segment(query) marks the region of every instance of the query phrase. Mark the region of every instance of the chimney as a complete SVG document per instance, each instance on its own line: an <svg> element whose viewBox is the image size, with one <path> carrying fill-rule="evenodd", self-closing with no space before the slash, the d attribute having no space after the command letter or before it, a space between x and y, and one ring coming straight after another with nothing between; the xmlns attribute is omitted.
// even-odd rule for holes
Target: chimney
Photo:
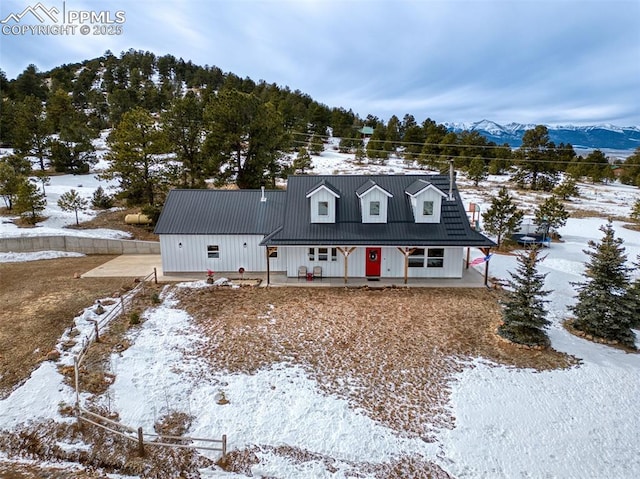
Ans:
<svg viewBox="0 0 640 479"><path fill-rule="evenodd" d="M261 197L260 201L262 202L266 202L267 200L266 196L265 195L265 187L263 186L261 186Z"/></svg>
<svg viewBox="0 0 640 479"><path fill-rule="evenodd" d="M454 160L450 158L449 163L449 192L448 199L449 201L453 201L453 187L455 175L454 170Z"/></svg>

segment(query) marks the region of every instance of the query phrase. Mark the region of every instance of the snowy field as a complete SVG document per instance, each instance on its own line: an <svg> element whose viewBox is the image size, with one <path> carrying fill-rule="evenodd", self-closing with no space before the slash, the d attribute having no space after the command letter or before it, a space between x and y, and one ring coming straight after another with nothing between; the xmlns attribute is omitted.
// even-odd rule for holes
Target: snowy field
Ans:
<svg viewBox="0 0 640 479"><path fill-rule="evenodd" d="M170 292L162 295L163 303L145 313L146 322L130 338L133 346L110 359L117 379L102 400L119 413L122 422L152 430L155 420L169 409L189 412L195 416L189 435L206 438L228 433L230 449L241 449L256 444L295 447L316 455L300 463L267 450L257 453L260 463L252 467L252 477L317 478L376 477L361 465L389 462L399 455L417 455L435 463L457 479L546 478L599 478L634 479L640 476L640 356L572 336L560 326L575 295L570 282L582 280L587 242L602 238L599 229L608 216L627 217L632 203L640 194L639 189L618 185L579 185L583 197L574 201L574 207L603 212L600 218L571 219L560 231L564 242L553 243L539 269L547 275L551 347L579 358L579 365L569 369L543 372L495 365L479 357L454 379L449 406L456 420L454 428L441 430L433 444L404 437L402 432L383 427L342 400L322 393L315 382L300 368L285 362L251 375L231 374L210 370L192 350L203 340L191 317L180 308ZM51 362L43 362L27 382L0 403L0 429L14 430L26 408L33 412L33 420L52 418L59 420L58 403L74 403L74 395ZM64 226L76 220L56 208L57 197L72 186L89 198L98 183L92 175L54 177L47 191L49 219L28 234L69 234ZM386 165L356 166L333 149L314 159L314 173L411 173L400 160L390 160ZM461 179L463 202L477 202L484 212L488 194L505 180L495 176L477 192ZM623 228L623 223L615 221L616 236L622 237L630 261L640 255L640 233ZM516 264L514 255L493 255L490 266L490 275L505 279ZM0 262L35 260L62 254L54 252L0 256ZM74 321L83 335L89 333L95 315L88 309ZM200 472L203 478L249 478L211 468ZM0 237L20 235L29 231L4 222L0 226ZM85 234L103 237L125 237L118 232L81 230ZM215 403L222 390L229 403L221 407ZM523 205L532 204L533 198L526 194L520 199ZM207 287L203 281L181 287ZM323 458L332 458L332 470L328 470ZM72 351L60 358L67 365Z"/></svg>

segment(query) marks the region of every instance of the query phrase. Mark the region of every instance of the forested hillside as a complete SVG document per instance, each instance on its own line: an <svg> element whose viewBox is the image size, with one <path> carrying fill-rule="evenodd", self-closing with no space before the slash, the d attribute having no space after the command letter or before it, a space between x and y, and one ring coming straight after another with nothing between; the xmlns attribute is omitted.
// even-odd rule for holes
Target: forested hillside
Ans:
<svg viewBox="0 0 640 479"><path fill-rule="evenodd" d="M96 161L95 140L103 130L108 130L109 168L100 174L119 181L121 201L157 210L171 187L203 188L207 179L219 184L236 183L239 188L274 187L277 180L295 172L305 172L310 166L309 154L321 154L328 135L341 138L339 150L353 154L356 161L385 162L392 154L431 169L445 169L452 158L456 168L466 170L476 182L489 174L511 173L525 187L548 190L555 186L562 172L600 182L614 177L610 163L598 149L585 158L578 157L570 144L553 144L545 126L537 126L524 134L522 146L515 151L506 144L498 145L475 131L453 132L429 118L419 122L409 113L383 121L371 114L363 118L348 109L321 104L302 92L271 83L239 77L214 66L202 66L168 55L159 57L150 52L130 50L115 57L109 50L101 57L40 72L34 64L12 81L0 70L2 113L0 120L0 143L14 152L0 159L0 193L9 211L17 205L28 209L38 195L37 184L26 179L39 178L44 188L48 173L87 173ZM640 150L627 160L621 178L623 182L640 185ZM362 135L362 127L370 127L371 134Z"/></svg>

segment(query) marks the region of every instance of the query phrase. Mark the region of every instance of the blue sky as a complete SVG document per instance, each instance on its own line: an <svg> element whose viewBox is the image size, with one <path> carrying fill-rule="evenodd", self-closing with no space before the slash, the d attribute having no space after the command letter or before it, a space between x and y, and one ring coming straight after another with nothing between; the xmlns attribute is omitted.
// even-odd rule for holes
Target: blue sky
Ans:
<svg viewBox="0 0 640 479"><path fill-rule="evenodd" d="M210 0L132 1L111 0L65 0L66 11L124 11L126 17L121 35L22 35L0 34L0 67L13 79L31 62L44 71L64 63L71 63L101 56L108 48L116 55L131 48L172 55L203 65L216 65L224 71L298 89L324 104L351 109L363 117L370 113L383 119L411 112L419 122L428 117L438 122L468 122L489 119L500 123L593 124L611 123L621 126L640 126L640 0ZM1 0L0 19L36 5L37 1ZM43 7L62 10L63 0L41 0ZM29 13L19 24L39 24Z"/></svg>

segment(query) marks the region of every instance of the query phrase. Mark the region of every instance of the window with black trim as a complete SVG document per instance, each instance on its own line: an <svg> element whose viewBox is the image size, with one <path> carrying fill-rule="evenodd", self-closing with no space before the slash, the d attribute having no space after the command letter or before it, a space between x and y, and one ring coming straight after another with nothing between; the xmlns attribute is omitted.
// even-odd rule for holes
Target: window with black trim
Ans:
<svg viewBox="0 0 640 479"><path fill-rule="evenodd" d="M318 204L318 215L321 216L328 216L329 212L328 211L328 202L326 201L319 201Z"/></svg>
<svg viewBox="0 0 640 479"><path fill-rule="evenodd" d="M315 259L315 248L308 248L308 257L309 261L314 261Z"/></svg>
<svg viewBox="0 0 640 479"><path fill-rule="evenodd" d="M442 268L444 265L444 248L429 248L427 255L427 267L432 268Z"/></svg>
<svg viewBox="0 0 640 479"><path fill-rule="evenodd" d="M420 267L424 267L424 260L425 250L421 248L416 248L409 254L408 259L408 267L413 268Z"/></svg>
<svg viewBox="0 0 640 479"><path fill-rule="evenodd" d="M369 204L369 210L370 216L379 216L380 214L380 201L371 201Z"/></svg>
<svg viewBox="0 0 640 479"><path fill-rule="evenodd" d="M331 261L337 261L337 248L331 248Z"/></svg>
<svg viewBox="0 0 640 479"><path fill-rule="evenodd" d="M337 248L333 248L323 247L316 248L310 247L308 250L308 257L309 261L330 261L334 262L337 261L338 253Z"/></svg>
<svg viewBox="0 0 640 479"><path fill-rule="evenodd" d="M207 248L207 257L213 259L218 259L219 257L219 246L217 245L208 245Z"/></svg>
<svg viewBox="0 0 640 479"><path fill-rule="evenodd" d="M278 252L277 247L271 247L269 253L269 258L277 258L278 256Z"/></svg>
<svg viewBox="0 0 640 479"><path fill-rule="evenodd" d="M318 248L318 261L328 261L328 248Z"/></svg>
<svg viewBox="0 0 640 479"><path fill-rule="evenodd" d="M433 215L434 202L432 201L424 201L423 204L423 215L425 216L429 216Z"/></svg>

